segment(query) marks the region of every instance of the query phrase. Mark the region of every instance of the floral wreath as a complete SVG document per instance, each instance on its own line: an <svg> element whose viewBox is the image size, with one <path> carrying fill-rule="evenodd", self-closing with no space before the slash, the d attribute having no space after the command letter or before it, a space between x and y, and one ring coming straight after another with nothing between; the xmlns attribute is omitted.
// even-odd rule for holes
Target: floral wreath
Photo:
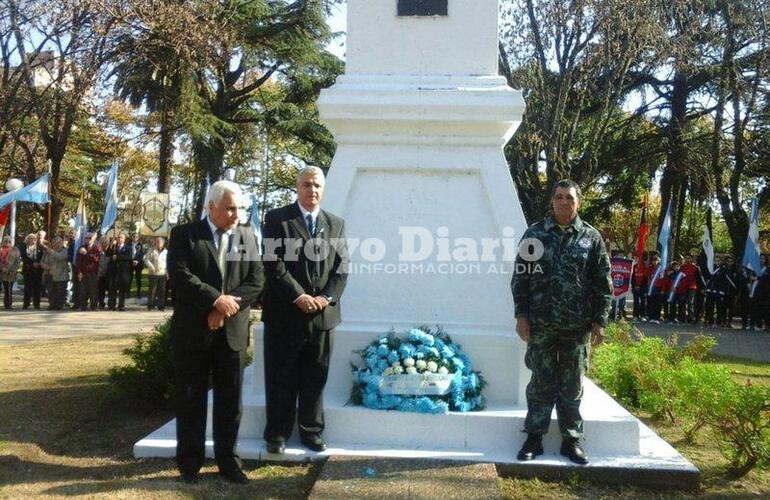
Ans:
<svg viewBox="0 0 770 500"><path fill-rule="evenodd" d="M398 334L394 330L382 335L363 349L355 352L360 355L360 363L352 365L354 381L351 396L352 403L370 408L423 413L446 413L450 411L466 412L482 410L486 404L482 393L486 383L480 372L472 370L471 361L443 330L440 326L434 328L421 326ZM435 393L394 393L382 388L398 386L400 381L431 389ZM443 383L443 388L435 389Z"/></svg>

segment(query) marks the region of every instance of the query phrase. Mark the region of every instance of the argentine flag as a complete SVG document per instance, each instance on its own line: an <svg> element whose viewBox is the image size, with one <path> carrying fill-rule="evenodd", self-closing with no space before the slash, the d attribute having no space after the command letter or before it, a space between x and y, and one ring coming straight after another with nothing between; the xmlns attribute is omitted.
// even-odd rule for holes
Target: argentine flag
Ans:
<svg viewBox="0 0 770 500"><path fill-rule="evenodd" d="M118 201L117 196L117 187L118 167L117 162L114 161L110 170L105 195L105 210L103 219L100 230L100 234L106 234L106 233L114 223L117 217L117 205Z"/></svg>
<svg viewBox="0 0 770 500"><path fill-rule="evenodd" d="M742 266L753 271L757 277L762 274L762 269L760 257L759 234L759 226L758 222L759 210L758 197L752 199L752 208L749 229L746 241L743 257Z"/></svg>

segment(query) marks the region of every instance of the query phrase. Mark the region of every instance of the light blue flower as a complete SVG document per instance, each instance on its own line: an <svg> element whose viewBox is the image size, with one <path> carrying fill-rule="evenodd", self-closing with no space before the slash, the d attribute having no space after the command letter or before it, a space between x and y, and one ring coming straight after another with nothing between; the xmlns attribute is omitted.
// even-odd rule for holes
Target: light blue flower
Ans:
<svg viewBox="0 0 770 500"><path fill-rule="evenodd" d="M427 350L427 356L430 357L436 358L440 358L440 354L438 350L434 347L429 347Z"/></svg>
<svg viewBox="0 0 770 500"><path fill-rule="evenodd" d="M411 344L407 343L403 343L398 350L399 354L402 359L413 357L416 351L415 347Z"/></svg>
<svg viewBox="0 0 770 500"><path fill-rule="evenodd" d="M441 348L438 349L440 349L441 357L447 359L453 358L455 355L455 351L445 345Z"/></svg>
<svg viewBox="0 0 770 500"><path fill-rule="evenodd" d="M456 406L456 411L463 412L469 412L472 407L472 405L468 402L462 401L464 402L459 402Z"/></svg>
<svg viewBox="0 0 770 500"><path fill-rule="evenodd" d="M379 409L379 399L377 394L373 392L365 392L362 399L364 406L374 409Z"/></svg>
<svg viewBox="0 0 770 500"><path fill-rule="evenodd" d="M376 367L373 371L379 374L381 374L389 365L386 359L379 359L376 365Z"/></svg>
<svg viewBox="0 0 770 500"><path fill-rule="evenodd" d="M383 357L387 357L390 352L390 350L387 345L382 344L381 343L377 349L377 352L378 356Z"/></svg>
<svg viewBox="0 0 770 500"><path fill-rule="evenodd" d="M479 382L478 376L474 373L472 373L463 377L464 383L465 388L472 391L476 391L478 386Z"/></svg>
<svg viewBox="0 0 770 500"><path fill-rule="evenodd" d="M444 348L446 344L445 345L444 341L439 338L435 338L434 343L434 347L435 347L440 351Z"/></svg>
<svg viewBox="0 0 770 500"><path fill-rule="evenodd" d="M419 329L415 328L409 331L409 338L411 341L421 343L430 346L434 345L435 338L431 335Z"/></svg>
<svg viewBox="0 0 770 500"><path fill-rule="evenodd" d="M380 406L384 409L392 409L397 407L401 403L403 398L399 396L395 395L383 395L380 400Z"/></svg>
<svg viewBox="0 0 770 500"><path fill-rule="evenodd" d="M455 369L459 371L463 371L465 367L465 365L461 358L457 357L453 357L455 358L451 358L452 364L453 364Z"/></svg>
<svg viewBox="0 0 770 500"><path fill-rule="evenodd" d="M397 362L401 360L400 359L398 352L394 351L390 351L390 352L387 357L388 362L392 365L392 364Z"/></svg>

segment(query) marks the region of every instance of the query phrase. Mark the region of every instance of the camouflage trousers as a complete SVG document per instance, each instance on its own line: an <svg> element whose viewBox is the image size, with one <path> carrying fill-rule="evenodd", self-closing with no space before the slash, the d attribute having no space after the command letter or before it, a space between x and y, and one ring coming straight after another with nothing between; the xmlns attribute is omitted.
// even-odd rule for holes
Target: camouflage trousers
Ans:
<svg viewBox="0 0 770 500"><path fill-rule="evenodd" d="M582 331L539 331L533 328L530 333L525 360L526 365L532 372L532 377L526 389L528 411L525 422L525 432L542 435L547 433L550 423L552 410L555 405L560 431L563 437L581 438L583 431L583 422L579 409L583 393L583 377L587 371L590 333Z"/></svg>

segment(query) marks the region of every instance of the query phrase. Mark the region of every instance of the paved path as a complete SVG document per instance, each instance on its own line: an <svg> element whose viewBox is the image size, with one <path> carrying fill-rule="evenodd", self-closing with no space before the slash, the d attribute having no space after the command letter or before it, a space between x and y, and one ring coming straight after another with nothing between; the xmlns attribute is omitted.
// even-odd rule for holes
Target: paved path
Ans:
<svg viewBox="0 0 770 500"><path fill-rule="evenodd" d="M0 344L15 344L85 336L134 334L149 331L172 313L168 307L165 311L149 311L143 306L129 304L126 311L89 311L85 312L68 310L62 311L49 311L44 308L40 310L24 310L20 308L9 311L0 309Z"/></svg>
<svg viewBox="0 0 770 500"><path fill-rule="evenodd" d="M770 362L770 332L764 331L751 331L738 329L716 328L705 328L697 326L674 324L662 324L656 325L644 322L634 323L645 335L668 338L677 333L680 343L684 343L696 335L707 335L716 338L717 344L713 351L715 354L765 362Z"/></svg>

